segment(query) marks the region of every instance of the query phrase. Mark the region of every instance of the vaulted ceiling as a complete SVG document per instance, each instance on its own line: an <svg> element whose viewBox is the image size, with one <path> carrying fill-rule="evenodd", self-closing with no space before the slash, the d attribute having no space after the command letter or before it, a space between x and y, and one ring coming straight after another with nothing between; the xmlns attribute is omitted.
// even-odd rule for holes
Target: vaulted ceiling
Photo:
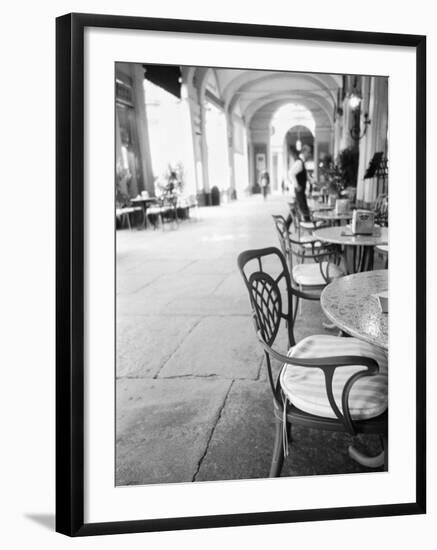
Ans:
<svg viewBox="0 0 437 550"><path fill-rule="evenodd" d="M304 106L311 111L318 128L332 128L334 111L337 100L338 91L342 84L342 75L334 75L310 73L275 72L271 71L228 69L188 68L185 72L186 77L193 86L202 92L206 89L222 101L229 113L241 116L244 120L247 127L255 128L266 127L277 109L288 103L293 103Z"/></svg>

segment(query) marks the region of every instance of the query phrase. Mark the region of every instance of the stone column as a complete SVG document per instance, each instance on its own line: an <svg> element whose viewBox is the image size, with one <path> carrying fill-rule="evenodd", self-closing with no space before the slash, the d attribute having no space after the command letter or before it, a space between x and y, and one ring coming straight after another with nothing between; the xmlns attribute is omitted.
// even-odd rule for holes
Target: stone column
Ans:
<svg viewBox="0 0 437 550"><path fill-rule="evenodd" d="M201 168L202 162L200 148L200 134L201 130L200 125L200 107L197 101L197 92L193 86L186 84L187 96L186 100L190 118L191 138L193 155L195 186L195 194L199 193L203 188L203 180Z"/></svg>
<svg viewBox="0 0 437 550"><path fill-rule="evenodd" d="M144 83L144 70L140 64L135 63L131 65L131 71L132 75L134 108L137 126L141 174L142 176L140 184L142 188L148 191L151 196L155 195L154 184L154 175L153 175L148 132L147 117L145 104Z"/></svg>
<svg viewBox="0 0 437 550"><path fill-rule="evenodd" d="M314 178L317 183L318 180L319 167L318 148L318 140L317 131L314 138L314 149L313 153L314 171Z"/></svg>
<svg viewBox="0 0 437 550"><path fill-rule="evenodd" d="M337 113L334 128L334 133L333 156L334 162L340 151L341 142L343 129L343 115Z"/></svg>
<svg viewBox="0 0 437 550"><path fill-rule="evenodd" d="M249 190L251 190L255 182L256 177L255 176L255 162L254 145L252 141L252 137L249 133L248 137L249 161Z"/></svg>
<svg viewBox="0 0 437 550"><path fill-rule="evenodd" d="M202 163L202 167L203 189L205 194L209 197L210 187L209 183L208 162L208 152L206 140L206 123L205 110L201 94L199 93L200 117L200 148Z"/></svg>
<svg viewBox="0 0 437 550"><path fill-rule="evenodd" d="M230 192L231 194L229 198L233 198L236 193L236 181L235 170L234 147L234 121L232 115L227 111L225 112L227 133L228 157L229 161L230 183Z"/></svg>
<svg viewBox="0 0 437 550"><path fill-rule="evenodd" d="M357 189L357 198L361 200L366 204L374 202L377 194L376 183L376 178L372 178L364 180L363 177L371 159L376 152L383 152L386 156L387 152L388 107L388 79L384 77L369 77L367 103L363 103L362 116L364 116L366 106L368 106L368 113L370 121L365 136L360 144L360 157L362 153L362 162L360 162L359 181L360 186L359 190L360 196ZM363 129L363 118L361 122Z"/></svg>
<svg viewBox="0 0 437 550"><path fill-rule="evenodd" d="M360 204L364 202L365 189L366 183L364 176L366 170L369 162L369 141L370 131L368 126L365 136L359 141L359 163L357 179L357 202ZM369 112L369 107L371 91L371 77L365 76L363 79L363 84L362 89L363 97L361 107L361 117L360 122L362 132L364 129L364 114Z"/></svg>
<svg viewBox="0 0 437 550"><path fill-rule="evenodd" d="M122 156L120 127L118 113L117 109L115 109L115 119L116 141L116 165L118 166L123 164Z"/></svg>

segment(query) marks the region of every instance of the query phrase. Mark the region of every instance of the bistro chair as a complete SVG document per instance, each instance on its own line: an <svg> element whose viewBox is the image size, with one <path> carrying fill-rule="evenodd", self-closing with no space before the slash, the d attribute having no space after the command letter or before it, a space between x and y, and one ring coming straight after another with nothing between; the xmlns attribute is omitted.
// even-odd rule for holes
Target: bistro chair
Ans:
<svg viewBox="0 0 437 550"><path fill-rule="evenodd" d="M327 284L336 278L344 275L343 271L338 264L340 260L340 256L338 248L332 245L327 245L318 240L313 236L298 237L290 231L291 224L288 225L283 216L279 215L272 215L277 232L281 249L288 264L289 272L293 287L297 288L302 292L307 292L316 293L320 298L320 293ZM296 317L299 300L297 297L295 304L295 310L294 317Z"/></svg>
<svg viewBox="0 0 437 550"><path fill-rule="evenodd" d="M389 249L388 245L379 245L375 247L376 252L381 256L382 256L384 263L384 268L387 269L388 267L388 263Z"/></svg>
<svg viewBox="0 0 437 550"><path fill-rule="evenodd" d="M172 221L178 229L179 223L177 208L177 195L167 194L160 198L159 198L156 204L151 206L147 210L147 218L156 230L159 225L164 230L164 221Z"/></svg>
<svg viewBox="0 0 437 550"><path fill-rule="evenodd" d="M301 215L297 206L296 202L289 202L290 214L290 218L292 222L299 239L306 235L310 234L315 230L320 228L326 225L324 221L320 220L316 220L310 219L309 221L305 221L301 219Z"/></svg>
<svg viewBox="0 0 437 550"><path fill-rule="evenodd" d="M269 383L272 391L275 422L275 439L269 477L279 477L291 443L291 429L293 425L348 434L377 434L381 437L382 453L376 457L369 457L357 451L353 446L349 447L349 455L362 464L371 467L387 466L387 357L384 351L356 338L327 335L316 335L307 337L296 343L294 335L293 301L301 297L309 298L292 286L288 270L283 256L277 248L271 247L263 249L243 251L238 257L238 266L249 294L256 334L265 355ZM287 339L287 348L281 352L272 348L284 323ZM282 366L276 378L272 367L272 359L279 361Z"/></svg>
<svg viewBox="0 0 437 550"><path fill-rule="evenodd" d="M120 227L122 227L125 220L129 229L132 230L131 215L142 211L142 207L128 206L116 208L116 218L120 220Z"/></svg>
<svg viewBox="0 0 437 550"><path fill-rule="evenodd" d="M374 210L375 216L375 223L380 226L384 227L388 227L388 194L379 194L375 202Z"/></svg>

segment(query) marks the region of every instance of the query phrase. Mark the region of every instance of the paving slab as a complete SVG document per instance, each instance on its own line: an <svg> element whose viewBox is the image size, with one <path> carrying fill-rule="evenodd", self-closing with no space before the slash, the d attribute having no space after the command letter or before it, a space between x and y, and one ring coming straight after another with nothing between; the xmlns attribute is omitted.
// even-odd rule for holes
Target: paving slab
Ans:
<svg viewBox="0 0 437 550"><path fill-rule="evenodd" d="M196 477L196 481L262 478L268 476L274 437L274 419L271 393L267 383L263 383L252 381L234 381L219 420L212 436L207 452Z"/></svg>
<svg viewBox="0 0 437 550"><path fill-rule="evenodd" d="M121 317L117 318L116 341L116 377L130 377L151 378L156 375L167 361L181 344L187 335L200 320L196 317L173 317L152 316L148 317Z"/></svg>
<svg viewBox="0 0 437 550"><path fill-rule="evenodd" d="M262 478L268 477L274 441L274 421L271 389L267 382L235 381L232 386L196 478L196 481ZM361 466L349 458L347 448L355 440L347 434L317 431L312 429L292 427L292 441L289 447L289 454L284 463L281 476L329 475L383 470L368 469ZM359 445L370 453L377 454L380 450L378 438L374 436L360 436Z"/></svg>
<svg viewBox="0 0 437 550"><path fill-rule="evenodd" d="M183 269L181 275L186 276L193 274L222 274L226 275L236 270L236 262L234 257L226 255L221 257L207 260L201 259L193 260L188 266Z"/></svg>
<svg viewBox="0 0 437 550"><path fill-rule="evenodd" d="M236 298L243 299L249 304L249 296L243 279L236 266L235 265L234 271L227 275L214 291L214 294L218 296L223 296Z"/></svg>
<svg viewBox="0 0 437 550"><path fill-rule="evenodd" d="M214 290L221 282L225 276L224 274L218 275L209 274L197 275L192 275L185 277L177 273L166 274L162 275L143 288L131 294L121 295L117 296L117 314L126 315L142 315L171 314L172 310L165 307L171 302L178 299L185 298L190 303L194 303L199 300L212 294Z"/></svg>
<svg viewBox="0 0 437 550"><path fill-rule="evenodd" d="M127 272L128 273L118 272L116 282L116 291L117 295L122 295L131 294L136 292L144 288L159 277L159 275L152 273L145 273L141 272L137 273L133 273Z"/></svg>
<svg viewBox="0 0 437 550"><path fill-rule="evenodd" d="M180 296L170 301L167 308L167 313L178 315L183 314L188 315L211 316L243 316L251 318L250 306L248 297L221 296L221 295L212 294L210 295L197 297L195 300L186 296Z"/></svg>
<svg viewBox="0 0 437 550"><path fill-rule="evenodd" d="M211 433L216 423L232 381L213 379L144 380L131 380L123 379L117 381L116 458L116 485L140 485L156 483L191 482L197 473L198 466L206 450Z"/></svg>
<svg viewBox="0 0 437 550"><path fill-rule="evenodd" d="M289 454L285 463L280 477L318 475L339 475L355 473L382 472L383 468L370 469L360 465L348 456L348 446L358 439L347 434L322 431L299 427L292 427L292 441L289 447ZM379 454L381 447L377 436L366 435L359 438L359 445L371 455Z"/></svg>
<svg viewBox="0 0 437 550"><path fill-rule="evenodd" d="M202 319L188 335L160 372L159 377L192 376L218 376L231 379L256 379L259 373L259 369L262 353L254 346L255 338L252 324L247 317L208 317Z"/></svg>
<svg viewBox="0 0 437 550"><path fill-rule="evenodd" d="M287 215L286 197L272 197L264 202L261 197L253 197L215 208L198 209L199 222L182 222L177 229L167 224L164 231L117 231L117 415L117 485L260 478L268 475L273 441L272 397L251 317L249 300L235 262L241 250L279 245L271 217L272 213ZM326 433L293 427L293 445L283 470L285 476L369 472L349 459L346 450L352 438L343 434ZM305 301L298 315L295 332L297 341L311 334L336 334L323 328L324 317L319 302ZM358 444L376 454L379 450L378 437L359 437ZM286 351L286 339L284 334L278 338L277 347ZM268 267L277 275L277 267L270 261ZM274 364L276 374L282 365Z"/></svg>

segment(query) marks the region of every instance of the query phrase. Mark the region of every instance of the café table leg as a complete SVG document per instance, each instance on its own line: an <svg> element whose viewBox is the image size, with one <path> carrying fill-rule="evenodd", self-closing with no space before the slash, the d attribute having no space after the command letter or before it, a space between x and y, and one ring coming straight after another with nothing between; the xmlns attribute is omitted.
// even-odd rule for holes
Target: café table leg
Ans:
<svg viewBox="0 0 437 550"><path fill-rule="evenodd" d="M144 229L147 229L148 224L147 221L147 206L145 203L143 206L143 223L142 225Z"/></svg>
<svg viewBox="0 0 437 550"><path fill-rule="evenodd" d="M374 250L373 246L366 246L362 248L364 248L363 255L363 263L361 271L369 271L373 270L374 260Z"/></svg>
<svg viewBox="0 0 437 550"><path fill-rule="evenodd" d="M373 246L345 246L344 254L347 274L352 274L366 271L370 271L373 269L374 261L374 250Z"/></svg>

